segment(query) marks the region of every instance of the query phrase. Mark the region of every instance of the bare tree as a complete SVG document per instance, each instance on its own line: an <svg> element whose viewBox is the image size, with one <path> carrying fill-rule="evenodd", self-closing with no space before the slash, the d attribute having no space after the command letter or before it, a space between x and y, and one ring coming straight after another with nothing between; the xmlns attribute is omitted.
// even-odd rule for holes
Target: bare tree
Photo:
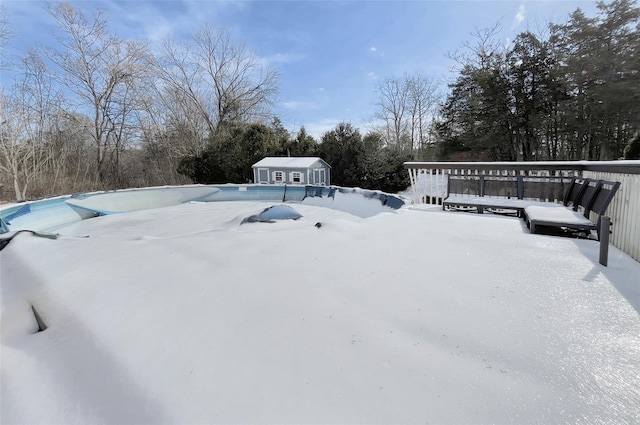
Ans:
<svg viewBox="0 0 640 425"><path fill-rule="evenodd" d="M95 181L102 185L118 185L119 155L127 139L126 126L133 117L135 108L133 90L139 79L144 79L150 62L146 44L119 39L108 32L107 22L103 17L103 12L99 10L94 14L91 20L87 19L82 12L65 3L61 3L50 11L62 32L57 38L60 49L47 51L47 57L60 68L60 80L76 97L78 111L92 116L92 127L91 136L95 149L96 172ZM107 173L107 159L113 168Z"/></svg>
<svg viewBox="0 0 640 425"><path fill-rule="evenodd" d="M37 195L50 193L44 186L50 183L48 173L49 162L53 155L50 142L53 130L60 115L63 98L54 88L51 77L46 66L32 49L22 60L21 79L11 87L11 92L2 94L2 149L3 156L0 167L4 171L11 177L14 192L17 199L25 199L28 193Z"/></svg>
<svg viewBox="0 0 640 425"><path fill-rule="evenodd" d="M36 134L40 131L39 124L35 120L34 113L22 98L0 92L0 170L10 178L16 200L26 199L28 189L33 181L44 169L49 158L48 153Z"/></svg>
<svg viewBox="0 0 640 425"><path fill-rule="evenodd" d="M55 127L51 129L47 146L49 153L50 151L46 177L48 191L44 194L69 193L86 190L92 187L93 178L95 174L94 168L93 146L90 142L91 122L87 117L71 113L62 112L56 116Z"/></svg>
<svg viewBox="0 0 640 425"><path fill-rule="evenodd" d="M427 77L418 74L414 75L406 75L401 78L389 77L379 83L376 90L378 98L375 117L380 124L377 131L382 134L386 144L397 148L402 151L412 153L415 148L425 148L428 137L429 128L428 123L432 114L438 98L435 84Z"/></svg>
<svg viewBox="0 0 640 425"><path fill-rule="evenodd" d="M10 98L3 90L0 94L0 170L9 178L14 190L15 199L24 199L23 195L22 172L21 166L23 153L24 149L22 144L23 140L24 128L26 124L23 116L19 114L20 110L14 99Z"/></svg>
<svg viewBox="0 0 640 425"><path fill-rule="evenodd" d="M191 41L181 44L166 41L160 63L160 70L164 83L164 98L171 101L168 105L174 112L174 117L183 117L189 122L197 122L192 117L197 116L197 120L204 123L210 135L217 133L228 123L240 121L244 122L268 118L277 94L278 75L274 69L260 61L256 55L248 50L241 44L233 42L229 33L225 30L214 30L207 25L194 33ZM200 128L196 123L194 129Z"/></svg>
<svg viewBox="0 0 640 425"><path fill-rule="evenodd" d="M153 96L145 101L146 116L143 125L144 137L145 141L160 137L164 137L168 134L179 134L180 141L172 146L172 150L179 156L186 155L198 155L205 149L207 138L211 132L210 122L199 101L194 100L193 91L181 86L178 78L167 83L168 76L162 68L158 68L158 74L163 75L163 80L158 81L149 92L153 92Z"/></svg>
<svg viewBox="0 0 640 425"><path fill-rule="evenodd" d="M143 103L143 110L138 113L138 123L141 133L142 146L141 165L144 170L140 184L146 185L155 184L182 184L191 182L190 179L178 173L177 169L181 159L187 156L196 156L201 154L207 146L208 127L195 107L184 95L183 91L169 88L160 80L150 82L146 95L139 95L138 99Z"/></svg>
<svg viewBox="0 0 640 425"><path fill-rule="evenodd" d="M5 69L5 62L7 58L5 57L6 51L6 47L11 39L14 35L13 31L6 18L6 12L3 5L0 5L0 69Z"/></svg>
<svg viewBox="0 0 640 425"><path fill-rule="evenodd" d="M502 28L502 22L500 20L491 26L486 28L475 28L470 34L475 41L474 43L467 41L462 44L461 48L454 52L447 53L447 57L455 62L457 65L452 66L451 71L458 72L466 66L483 69L490 67L498 54L506 52L506 47L502 44L498 35Z"/></svg>
<svg viewBox="0 0 640 425"><path fill-rule="evenodd" d="M378 96L376 118L383 123L381 129L384 138L387 145L396 147L403 151L402 139L409 131L409 127L407 117L409 114L409 100L410 96L409 87L406 83L406 79L392 78L386 78L378 84L376 91Z"/></svg>
<svg viewBox="0 0 640 425"><path fill-rule="evenodd" d="M431 130L429 122L433 117L438 100L437 86L432 80L427 77L417 74L406 80L409 87L409 96L411 116L411 134L412 148L426 149L429 139L429 133Z"/></svg>

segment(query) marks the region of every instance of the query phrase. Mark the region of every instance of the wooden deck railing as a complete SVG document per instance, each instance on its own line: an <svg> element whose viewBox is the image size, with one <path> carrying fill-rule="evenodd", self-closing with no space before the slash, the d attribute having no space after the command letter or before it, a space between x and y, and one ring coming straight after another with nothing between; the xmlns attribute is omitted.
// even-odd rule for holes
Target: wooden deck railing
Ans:
<svg viewBox="0 0 640 425"><path fill-rule="evenodd" d="M607 161L603 162L581 161L552 161L547 162L407 162L403 164L409 173L414 204L440 204L447 195L448 175L484 175L507 176L574 176L622 182L608 209L607 214L611 219L613 231L609 241L614 245L640 262L640 161Z"/></svg>

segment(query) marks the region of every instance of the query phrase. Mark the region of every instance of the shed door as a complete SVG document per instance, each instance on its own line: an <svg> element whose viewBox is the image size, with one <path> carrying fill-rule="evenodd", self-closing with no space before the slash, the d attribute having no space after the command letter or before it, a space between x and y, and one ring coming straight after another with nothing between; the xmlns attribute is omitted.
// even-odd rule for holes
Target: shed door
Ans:
<svg viewBox="0 0 640 425"><path fill-rule="evenodd" d="M314 180L314 184L319 185L326 185L326 176L325 169L321 168L319 169L314 169L313 172Z"/></svg>
<svg viewBox="0 0 640 425"><path fill-rule="evenodd" d="M258 183L268 183L269 181L269 170L266 168L258 168Z"/></svg>

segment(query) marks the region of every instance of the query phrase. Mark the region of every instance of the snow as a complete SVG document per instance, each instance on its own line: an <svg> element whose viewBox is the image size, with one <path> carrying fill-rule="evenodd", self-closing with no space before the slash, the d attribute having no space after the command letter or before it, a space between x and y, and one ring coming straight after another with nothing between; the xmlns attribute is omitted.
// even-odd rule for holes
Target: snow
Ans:
<svg viewBox="0 0 640 425"><path fill-rule="evenodd" d="M640 165L640 160L614 160L612 161L527 161L521 162L521 164L528 165L557 167L558 166L567 166L573 168L576 166L591 166L595 165L610 166L625 165L636 166ZM513 166L513 162L502 162L498 161L482 162L476 162L472 162L475 168L498 169L504 166ZM406 168L426 168L429 166L435 166L439 169L444 168L442 162L405 162ZM465 168L469 168L470 162L446 162L446 169Z"/></svg>
<svg viewBox="0 0 640 425"><path fill-rule="evenodd" d="M431 170L420 170L417 175L414 184L410 187L415 192L414 196L418 198L421 196L429 196L442 198L446 198L448 194L448 174L442 173L438 173L434 174L429 171Z"/></svg>
<svg viewBox="0 0 640 425"><path fill-rule="evenodd" d="M102 215L143 210L181 204L182 203L200 198L204 198L220 191L220 189L214 187L201 185L189 185L180 187L166 187L123 190L89 195L85 197L68 199L64 202L77 209L94 211Z"/></svg>
<svg viewBox="0 0 640 425"><path fill-rule="evenodd" d="M299 219L239 224L276 203L253 201L197 202L82 220L57 229L60 236L54 240L19 233L0 253L1 351L0 423L8 424L370 423L637 423L640 417L640 264L611 246L608 268L598 264L598 242L531 234L516 217L445 212L439 207L407 207L368 214L362 198L345 194L334 199L314 198L289 205L303 216ZM40 333L30 306L34 306L48 327Z"/></svg>
<svg viewBox="0 0 640 425"><path fill-rule="evenodd" d="M530 205L532 206L526 206L525 211L528 217L532 220L548 223L560 223L570 225L570 224L579 225L591 225L593 224L589 219L584 217L583 213L566 208L550 208L543 206Z"/></svg>
<svg viewBox="0 0 640 425"><path fill-rule="evenodd" d="M512 198L484 196L483 197L467 196L450 196L445 199L449 205L454 205L457 203L464 205L477 205L489 207L498 207L520 209L534 208L534 210L564 210L569 211L565 206L559 203Z"/></svg>
<svg viewBox="0 0 640 425"><path fill-rule="evenodd" d="M297 168L308 168L322 159L318 157L266 157L253 165L253 168L264 167L274 167Z"/></svg>
<svg viewBox="0 0 640 425"><path fill-rule="evenodd" d="M361 218L369 218L381 213L394 211L393 208L383 205L372 197L379 192L368 191L357 188L351 193L337 190L333 196L313 197L307 197L301 201L303 204L329 208L340 211L344 211Z"/></svg>
<svg viewBox="0 0 640 425"><path fill-rule="evenodd" d="M276 220L284 220L289 219L296 220L302 217L294 208L287 205L275 205L264 209L260 214L255 214L245 218L241 222L241 224L249 223L262 222L272 223Z"/></svg>

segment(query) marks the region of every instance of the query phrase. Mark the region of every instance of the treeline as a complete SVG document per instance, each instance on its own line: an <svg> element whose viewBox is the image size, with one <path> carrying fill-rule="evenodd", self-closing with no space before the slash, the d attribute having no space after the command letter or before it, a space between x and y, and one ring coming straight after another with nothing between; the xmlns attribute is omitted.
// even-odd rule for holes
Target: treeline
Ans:
<svg viewBox="0 0 640 425"><path fill-rule="evenodd" d="M587 17L580 9L576 10L565 24L549 24L546 37L525 31L515 38L507 50L495 36L495 29L476 32L476 45L470 45L467 53L457 57L459 72L441 109L437 127L440 157L444 159L473 160L612 160L624 157L626 147L628 156L633 156L632 137L640 128L640 12L633 0L616 0L609 3L597 2L599 14L593 18Z"/></svg>
<svg viewBox="0 0 640 425"><path fill-rule="evenodd" d="M410 155L401 153L397 148L386 146L379 132L371 132L363 137L360 132L349 123L340 123L332 130L325 133L319 143L302 128L293 139L283 127L278 119L274 119L271 125L235 123L214 136L202 153L184 157L178 165L178 172L191 178L194 182L206 184L234 182L243 183L251 182L253 178L252 165L267 156L319 156L331 165L331 178L332 184L393 192L404 190L408 185L408 175L403 167L403 162L411 159Z"/></svg>

